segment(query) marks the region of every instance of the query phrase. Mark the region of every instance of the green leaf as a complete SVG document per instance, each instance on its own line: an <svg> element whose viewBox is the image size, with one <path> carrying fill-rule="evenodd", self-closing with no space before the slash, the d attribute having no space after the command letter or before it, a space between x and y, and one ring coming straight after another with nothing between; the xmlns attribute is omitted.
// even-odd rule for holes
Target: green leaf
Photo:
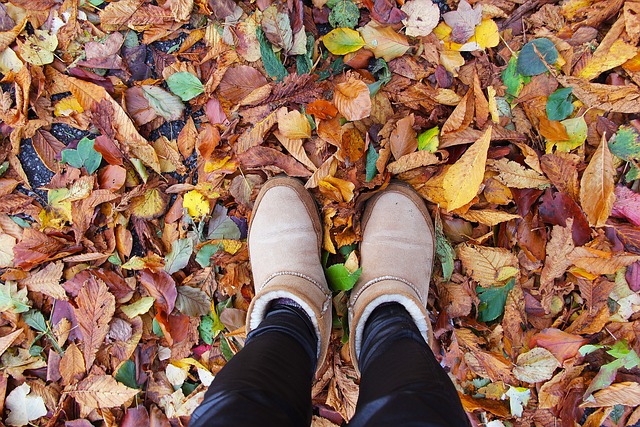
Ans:
<svg viewBox="0 0 640 427"><path fill-rule="evenodd" d="M17 283L10 281L6 281L6 283L0 283L0 312L22 313L26 312L30 309L28 296L26 287L18 291Z"/></svg>
<svg viewBox="0 0 640 427"><path fill-rule="evenodd" d="M334 264L325 270L329 285L333 291L347 291L352 289L362 272L361 267L351 274L343 264Z"/></svg>
<svg viewBox="0 0 640 427"><path fill-rule="evenodd" d="M370 144L366 154L366 182L370 182L374 178L378 172L377 170L376 163L379 157L379 154L375 150L372 144Z"/></svg>
<svg viewBox="0 0 640 427"><path fill-rule="evenodd" d="M80 140L76 149L68 149L62 150L61 155L62 161L73 167L79 168L84 167L89 174L93 174L98 168L102 160L102 155L94 149L94 140L85 137Z"/></svg>
<svg viewBox="0 0 640 427"><path fill-rule="evenodd" d="M172 274L186 267L193 251L193 240L189 238L184 238L172 242L172 248L170 253L165 256L165 264L164 268L167 273Z"/></svg>
<svg viewBox="0 0 640 427"><path fill-rule="evenodd" d="M546 108L547 115L550 120L564 120L573 112L574 108L573 104L571 103L572 93L572 87L558 89L548 97Z"/></svg>
<svg viewBox="0 0 640 427"><path fill-rule="evenodd" d="M262 59L265 69L269 76L273 78L277 81L283 80L288 74L288 72L273 50L272 47L261 28L257 28L256 33L260 46L260 50Z"/></svg>
<svg viewBox="0 0 640 427"><path fill-rule="evenodd" d="M196 255L195 259L198 264L203 268L210 266L210 260L211 256L220 250L224 249L223 243L217 243L215 244L207 244L201 247Z"/></svg>
<svg viewBox="0 0 640 427"><path fill-rule="evenodd" d="M613 410L611 411L610 416L611 420L617 425L622 418L624 414L625 410L625 406L621 404L617 404L613 406Z"/></svg>
<svg viewBox="0 0 640 427"><path fill-rule="evenodd" d="M222 205L216 204L210 220L208 224L208 229L207 240L228 239L236 240L240 239L241 233L237 225L231 218L227 216L227 209Z"/></svg>
<svg viewBox="0 0 640 427"><path fill-rule="evenodd" d="M371 71L377 78L375 82L367 85L369 89L370 95L372 97L376 95L380 88L390 82L392 77L390 70L386 61L382 58L378 58L375 63Z"/></svg>
<svg viewBox="0 0 640 427"><path fill-rule="evenodd" d="M525 83L525 79L517 70L517 56L513 55L510 60L507 67L503 71L501 75L503 82L506 87L506 95L507 95L513 98L517 98Z"/></svg>
<svg viewBox="0 0 640 427"><path fill-rule="evenodd" d="M26 323L33 328L38 331L43 333L47 333L49 328L43 315L38 309L32 309L23 315Z"/></svg>
<svg viewBox="0 0 640 427"><path fill-rule="evenodd" d="M207 344L212 345L214 337L213 330L214 321L211 316L207 315L208 316L202 316L198 329L200 338Z"/></svg>
<svg viewBox="0 0 640 427"><path fill-rule="evenodd" d="M438 126L436 126L418 135L418 150L425 150L434 153L437 151L439 144L439 136L440 130Z"/></svg>
<svg viewBox="0 0 640 427"><path fill-rule="evenodd" d="M164 333L161 328L156 318L153 318L152 325L152 330L155 335L159 337L164 337Z"/></svg>
<svg viewBox="0 0 640 427"><path fill-rule="evenodd" d="M115 379L128 387L136 389L140 389L140 385L137 383L136 376L136 371L134 362L130 360L126 360L119 368L115 375Z"/></svg>
<svg viewBox="0 0 640 427"><path fill-rule="evenodd" d="M545 61L550 66L554 65L558 58L558 52L551 40L544 38L540 38L531 41L523 46L523 47L519 54L517 61L517 71L524 76L533 76L541 74L548 71ZM541 60L541 56L544 61Z"/></svg>
<svg viewBox="0 0 640 427"><path fill-rule="evenodd" d="M331 10L328 19L331 26L335 28L343 27L350 28L354 28L357 24L360 17L360 12L358 7L350 0L328 0L327 5Z"/></svg>
<svg viewBox="0 0 640 427"><path fill-rule="evenodd" d="M9 163L8 161L4 161L1 165L0 163L0 177L7 171L9 167Z"/></svg>
<svg viewBox="0 0 640 427"><path fill-rule="evenodd" d="M313 53L313 49L315 41L313 35L310 33L306 33L307 38L306 43L306 54L301 54L296 56L296 71L298 75L306 74L310 73L313 67L313 63L312 59Z"/></svg>
<svg viewBox="0 0 640 427"><path fill-rule="evenodd" d="M494 287L484 288L479 286L475 289L480 302L478 309L478 321L483 322L488 322L496 319L503 314L508 293L515 285L515 279L511 279L506 285L499 287Z"/></svg>
<svg viewBox="0 0 640 427"><path fill-rule="evenodd" d="M635 166L635 165L631 164L630 167L629 171L625 174L625 179L628 183L629 182L636 180L640 178L640 169Z"/></svg>
<svg viewBox="0 0 640 427"><path fill-rule="evenodd" d="M227 338L223 335L221 335L220 345L220 349L222 354L226 361L230 361L234 355L233 351L232 351Z"/></svg>
<svg viewBox="0 0 640 427"><path fill-rule="evenodd" d="M324 45L333 55L344 55L358 50L364 46L365 42L359 32L348 28L337 28L325 35L322 39Z"/></svg>
<svg viewBox="0 0 640 427"><path fill-rule="evenodd" d="M184 101L188 101L203 93L204 93L204 87L198 78L194 75L188 72L178 72L173 74L166 79L167 84L170 90Z"/></svg>
<svg viewBox="0 0 640 427"><path fill-rule="evenodd" d="M439 214L439 210L436 210L435 223L436 247L436 254L441 264L443 272L443 278L445 281L449 281L454 269L454 265L455 253L450 243L444 234L443 229L442 222Z"/></svg>
<svg viewBox="0 0 640 427"><path fill-rule="evenodd" d="M142 85L141 88L143 94L155 112L169 122L180 119L183 113L185 107L181 99L177 96L170 93L159 87L150 85Z"/></svg>
<svg viewBox="0 0 640 427"><path fill-rule="evenodd" d="M612 153L620 159L628 161L635 160L640 158L640 136L634 128L630 126L620 126L614 138L609 143L609 147Z"/></svg>

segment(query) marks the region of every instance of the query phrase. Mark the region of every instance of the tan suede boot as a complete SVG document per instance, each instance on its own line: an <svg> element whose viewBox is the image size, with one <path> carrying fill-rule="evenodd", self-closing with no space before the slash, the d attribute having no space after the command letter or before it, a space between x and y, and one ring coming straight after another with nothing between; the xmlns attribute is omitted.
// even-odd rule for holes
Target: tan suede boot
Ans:
<svg viewBox="0 0 640 427"><path fill-rule="evenodd" d="M376 195L368 202L362 219L363 239L360 247L362 274L351 293L349 306L350 348L354 366L359 375L358 363L365 323L375 308L386 302L397 302L404 306L412 317L425 340L430 343L431 331L428 314L426 307L435 247L433 225L428 211L422 199L413 189L400 183L391 183L387 188Z"/></svg>
<svg viewBox="0 0 640 427"><path fill-rule="evenodd" d="M326 356L330 338L332 322L331 303L331 294L326 281L320 259L322 228L316 205L310 194L298 180L286 177L271 178L262 188L255 202L248 233L248 244L255 288L255 296L248 309L246 327L248 332L256 328L264 318L271 302L280 298L288 298L300 305L310 318L318 337L318 370L321 367Z"/></svg>

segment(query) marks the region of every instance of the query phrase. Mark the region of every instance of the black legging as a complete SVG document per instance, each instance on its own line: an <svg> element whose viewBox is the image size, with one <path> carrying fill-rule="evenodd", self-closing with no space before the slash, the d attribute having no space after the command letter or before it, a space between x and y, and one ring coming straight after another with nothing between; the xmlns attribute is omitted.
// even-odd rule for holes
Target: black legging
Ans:
<svg viewBox="0 0 640 427"><path fill-rule="evenodd" d="M225 426L305 427L310 425L312 416L311 389L317 358L317 338L312 324L304 311L293 306L276 303L258 327L250 333L245 346L217 375L206 394L203 402L192 415L190 427ZM403 306L391 302L375 309L365 325L360 361L361 373L360 393L355 415L349 423L350 427L381 426L468 427L469 422L453 384L420 334L412 319Z"/></svg>

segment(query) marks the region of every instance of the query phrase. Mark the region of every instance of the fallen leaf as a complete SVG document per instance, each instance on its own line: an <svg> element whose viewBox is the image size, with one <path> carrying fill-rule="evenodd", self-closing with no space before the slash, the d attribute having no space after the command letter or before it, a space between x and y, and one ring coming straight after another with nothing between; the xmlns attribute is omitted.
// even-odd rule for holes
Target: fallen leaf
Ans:
<svg viewBox="0 0 640 427"><path fill-rule="evenodd" d="M405 54L410 47L408 42L404 36L396 32L390 27L386 27L376 23L375 21L370 21L367 25L359 29L361 35L365 42L365 48L373 52L376 58L382 58L386 61L390 61Z"/></svg>
<svg viewBox="0 0 640 427"><path fill-rule="evenodd" d="M102 408L112 408L122 405L138 394L139 390L130 388L118 382L111 375L94 375L86 378L69 390L68 393L79 403L93 409Z"/></svg>
<svg viewBox="0 0 640 427"><path fill-rule="evenodd" d="M580 203L588 219L591 226L599 227L603 226L608 218L611 214L615 199L614 188L615 184L614 179L615 172L613 164L613 160L606 141L603 137L601 142L584 172L580 182Z"/></svg>
<svg viewBox="0 0 640 427"><path fill-rule="evenodd" d="M450 211L463 206L470 202L477 194L483 179L488 148L489 148L492 128L490 126L482 137L469 147L456 163L448 169L443 178L443 182L444 196L447 202L447 210Z"/></svg>
<svg viewBox="0 0 640 427"><path fill-rule="evenodd" d="M96 355L104 340L109 330L109 324L115 311L115 297L110 293L108 288L104 282L92 276L84 282L75 300L77 307L73 309L80 330L83 338L83 352L86 369L90 369L95 359Z"/></svg>
<svg viewBox="0 0 640 427"><path fill-rule="evenodd" d="M420 37L429 35L438 24L440 17L440 11L437 5L428 0L409 0L402 5L401 10L408 16L401 21L405 27L405 34L412 37Z"/></svg>
<svg viewBox="0 0 640 427"><path fill-rule="evenodd" d="M370 116L372 105L368 87L364 82L349 74L347 81L337 84L335 88L333 103L345 118L350 121L360 120Z"/></svg>
<svg viewBox="0 0 640 427"><path fill-rule="evenodd" d="M357 31L347 28L337 28L324 35L322 39L324 45L333 55L344 55L358 50L365 46L365 41Z"/></svg>
<svg viewBox="0 0 640 427"><path fill-rule="evenodd" d="M43 416L47 415L47 410L42 396L32 395L30 386L26 383L23 383L6 396L5 405L9 412L5 421L8 425L15 426L22 426L27 425Z"/></svg>
<svg viewBox="0 0 640 427"><path fill-rule="evenodd" d="M518 262L516 256L508 250L501 248L493 248L482 246L463 244L456 248L458 256L468 274L482 286L487 287L493 286L506 279L500 279L500 277L505 270L517 266Z"/></svg>

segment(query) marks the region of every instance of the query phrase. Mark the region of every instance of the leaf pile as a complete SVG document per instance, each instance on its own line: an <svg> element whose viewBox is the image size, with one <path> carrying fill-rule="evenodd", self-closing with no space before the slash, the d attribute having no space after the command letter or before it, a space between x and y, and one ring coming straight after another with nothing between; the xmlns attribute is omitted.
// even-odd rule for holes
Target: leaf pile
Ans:
<svg viewBox="0 0 640 427"><path fill-rule="evenodd" d="M630 426L640 422L640 183L640 5L630 0L481 0L473 3L420 0L291 0L183 0L51 1L1 0L0 15L0 416L6 425L84 425L101 420L107 425L185 425L217 372L245 344L244 318L253 293L246 237L253 202L264 181L280 172L302 179L322 209L326 274L334 290L335 325L346 325L348 293L361 273L357 245L361 238L360 216L366 199L396 178L410 184L423 196L435 219L437 257L429 304L436 341L434 352L457 384L464 407L475 422L490 425ZM319 425L339 424L354 414L358 390L347 344L348 329L337 327L331 354L313 390Z"/></svg>

